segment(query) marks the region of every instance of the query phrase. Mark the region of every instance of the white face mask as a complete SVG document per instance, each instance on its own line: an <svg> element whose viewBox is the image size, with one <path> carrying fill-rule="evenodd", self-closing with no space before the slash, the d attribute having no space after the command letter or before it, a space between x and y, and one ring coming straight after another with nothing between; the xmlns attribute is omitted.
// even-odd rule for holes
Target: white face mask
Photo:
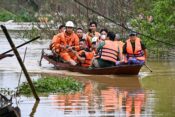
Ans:
<svg viewBox="0 0 175 117"><path fill-rule="evenodd" d="M102 35L99 37L103 40L107 39L106 38L106 35Z"/></svg>

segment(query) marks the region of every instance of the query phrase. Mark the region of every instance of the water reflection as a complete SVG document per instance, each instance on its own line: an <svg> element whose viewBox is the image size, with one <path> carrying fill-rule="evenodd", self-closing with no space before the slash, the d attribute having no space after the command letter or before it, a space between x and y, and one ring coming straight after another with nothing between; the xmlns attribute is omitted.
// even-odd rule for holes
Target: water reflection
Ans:
<svg viewBox="0 0 175 117"><path fill-rule="evenodd" d="M117 76L112 78L103 76L98 77L98 76L94 77L89 77L85 79L87 80L80 78L75 78L80 80L85 83L85 87L83 92L79 93L72 94L66 95L50 95L50 99L54 101L52 101L52 106L56 107L59 110L63 111L65 115L80 116L123 116L130 117L131 115L135 115L136 117L140 117L140 116L144 110L145 97L145 93L143 89L141 89L139 80L137 76L133 77L117 77Z"/></svg>
<svg viewBox="0 0 175 117"><path fill-rule="evenodd" d="M30 117L34 117L34 115L38 107L39 101L36 100L33 106L32 110L30 114Z"/></svg>

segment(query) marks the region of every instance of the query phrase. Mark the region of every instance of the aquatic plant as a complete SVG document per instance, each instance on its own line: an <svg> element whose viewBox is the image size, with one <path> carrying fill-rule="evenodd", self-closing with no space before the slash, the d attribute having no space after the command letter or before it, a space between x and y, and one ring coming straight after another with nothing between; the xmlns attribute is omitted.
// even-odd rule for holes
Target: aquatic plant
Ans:
<svg viewBox="0 0 175 117"><path fill-rule="evenodd" d="M71 77L54 77L46 76L48 77L41 78L36 81L33 81L34 87L35 85L36 92L40 94L57 93L72 93L77 92L82 90L83 86L82 84ZM30 88L28 84L28 83L25 82L20 85L19 90L20 94L29 95L32 93Z"/></svg>
<svg viewBox="0 0 175 117"><path fill-rule="evenodd" d="M9 88L0 88L0 93L4 95L14 95L15 94L15 90L13 90Z"/></svg>

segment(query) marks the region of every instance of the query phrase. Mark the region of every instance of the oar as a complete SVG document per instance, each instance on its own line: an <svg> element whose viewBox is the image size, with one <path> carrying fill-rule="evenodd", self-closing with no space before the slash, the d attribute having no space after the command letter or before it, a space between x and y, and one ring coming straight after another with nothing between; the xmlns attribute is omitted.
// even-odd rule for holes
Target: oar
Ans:
<svg viewBox="0 0 175 117"><path fill-rule="evenodd" d="M18 46L15 47L18 48L19 48L27 44L40 38L40 36L36 37L22 44ZM2 55L6 54L12 51L12 49L9 50L1 54Z"/></svg>
<svg viewBox="0 0 175 117"><path fill-rule="evenodd" d="M147 68L148 70L149 68L150 72L154 72L145 64L144 64Z"/></svg>

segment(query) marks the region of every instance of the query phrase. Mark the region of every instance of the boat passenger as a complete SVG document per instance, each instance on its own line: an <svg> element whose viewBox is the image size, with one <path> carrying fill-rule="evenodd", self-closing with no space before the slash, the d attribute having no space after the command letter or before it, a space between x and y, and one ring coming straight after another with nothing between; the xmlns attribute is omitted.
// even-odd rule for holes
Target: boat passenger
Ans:
<svg viewBox="0 0 175 117"><path fill-rule="evenodd" d="M141 40L142 39L138 38L136 33L135 32L131 32L129 35L129 37L126 41L125 46L124 44L123 49L124 59L125 63L132 64L142 64L142 65L144 64L147 57L147 51L145 46Z"/></svg>
<svg viewBox="0 0 175 117"><path fill-rule="evenodd" d="M100 32L100 36L98 41L97 44L97 46L100 42L105 41L105 40L107 36L108 30L104 28L105 29L101 29Z"/></svg>
<svg viewBox="0 0 175 117"><path fill-rule="evenodd" d="M57 35L54 35L54 36L49 47L50 49L50 51L51 49L54 54L55 52L54 53L55 48L53 42L54 44L57 38ZM58 33L61 33L65 31L65 25L61 24L63 25L60 25L58 29Z"/></svg>
<svg viewBox="0 0 175 117"><path fill-rule="evenodd" d="M80 51L78 52L73 50L73 53L76 55L78 63L82 66L84 67L88 67L92 65L92 60L94 56L94 53L89 50L91 49L88 48L84 39L81 39L79 44L80 48Z"/></svg>
<svg viewBox="0 0 175 117"><path fill-rule="evenodd" d="M60 33L54 36L53 40L56 40L53 43L54 50L64 61L68 62L72 65L75 66L77 63L73 60L74 56L74 55L71 50L73 49L78 50L79 50L79 39L77 35L75 34L73 30L75 26L73 22L71 21L67 21L65 26L66 28L65 32Z"/></svg>
<svg viewBox="0 0 175 117"><path fill-rule="evenodd" d="M97 29L97 23L93 21L89 23L91 24L88 26L90 26L87 34L86 35L86 42L89 48L91 48L92 42L92 38L95 37L99 38L100 34L100 33L96 31Z"/></svg>
<svg viewBox="0 0 175 117"><path fill-rule="evenodd" d="M86 40L86 34L85 36L84 32L82 28L77 28L76 33L79 38L79 40L83 40L81 39Z"/></svg>
<svg viewBox="0 0 175 117"><path fill-rule="evenodd" d="M98 38L97 37L93 37L92 40L92 44L90 49L94 54L95 56L96 54L97 45L98 43L97 44Z"/></svg>
<svg viewBox="0 0 175 117"><path fill-rule="evenodd" d="M117 46L115 46L114 40L115 38L115 34L112 32L108 32L107 37L105 41L100 43L97 48L97 55L96 59L93 60L93 66L91 67L108 67L115 66L116 60L117 62L118 55L118 51L119 51Z"/></svg>
<svg viewBox="0 0 175 117"><path fill-rule="evenodd" d="M115 34L115 37L114 44L115 42L117 47L118 45L119 49L119 57L116 63L116 65L117 65L124 61L123 51L123 47L124 43L122 42L120 38L120 34L116 33L118 34Z"/></svg>

